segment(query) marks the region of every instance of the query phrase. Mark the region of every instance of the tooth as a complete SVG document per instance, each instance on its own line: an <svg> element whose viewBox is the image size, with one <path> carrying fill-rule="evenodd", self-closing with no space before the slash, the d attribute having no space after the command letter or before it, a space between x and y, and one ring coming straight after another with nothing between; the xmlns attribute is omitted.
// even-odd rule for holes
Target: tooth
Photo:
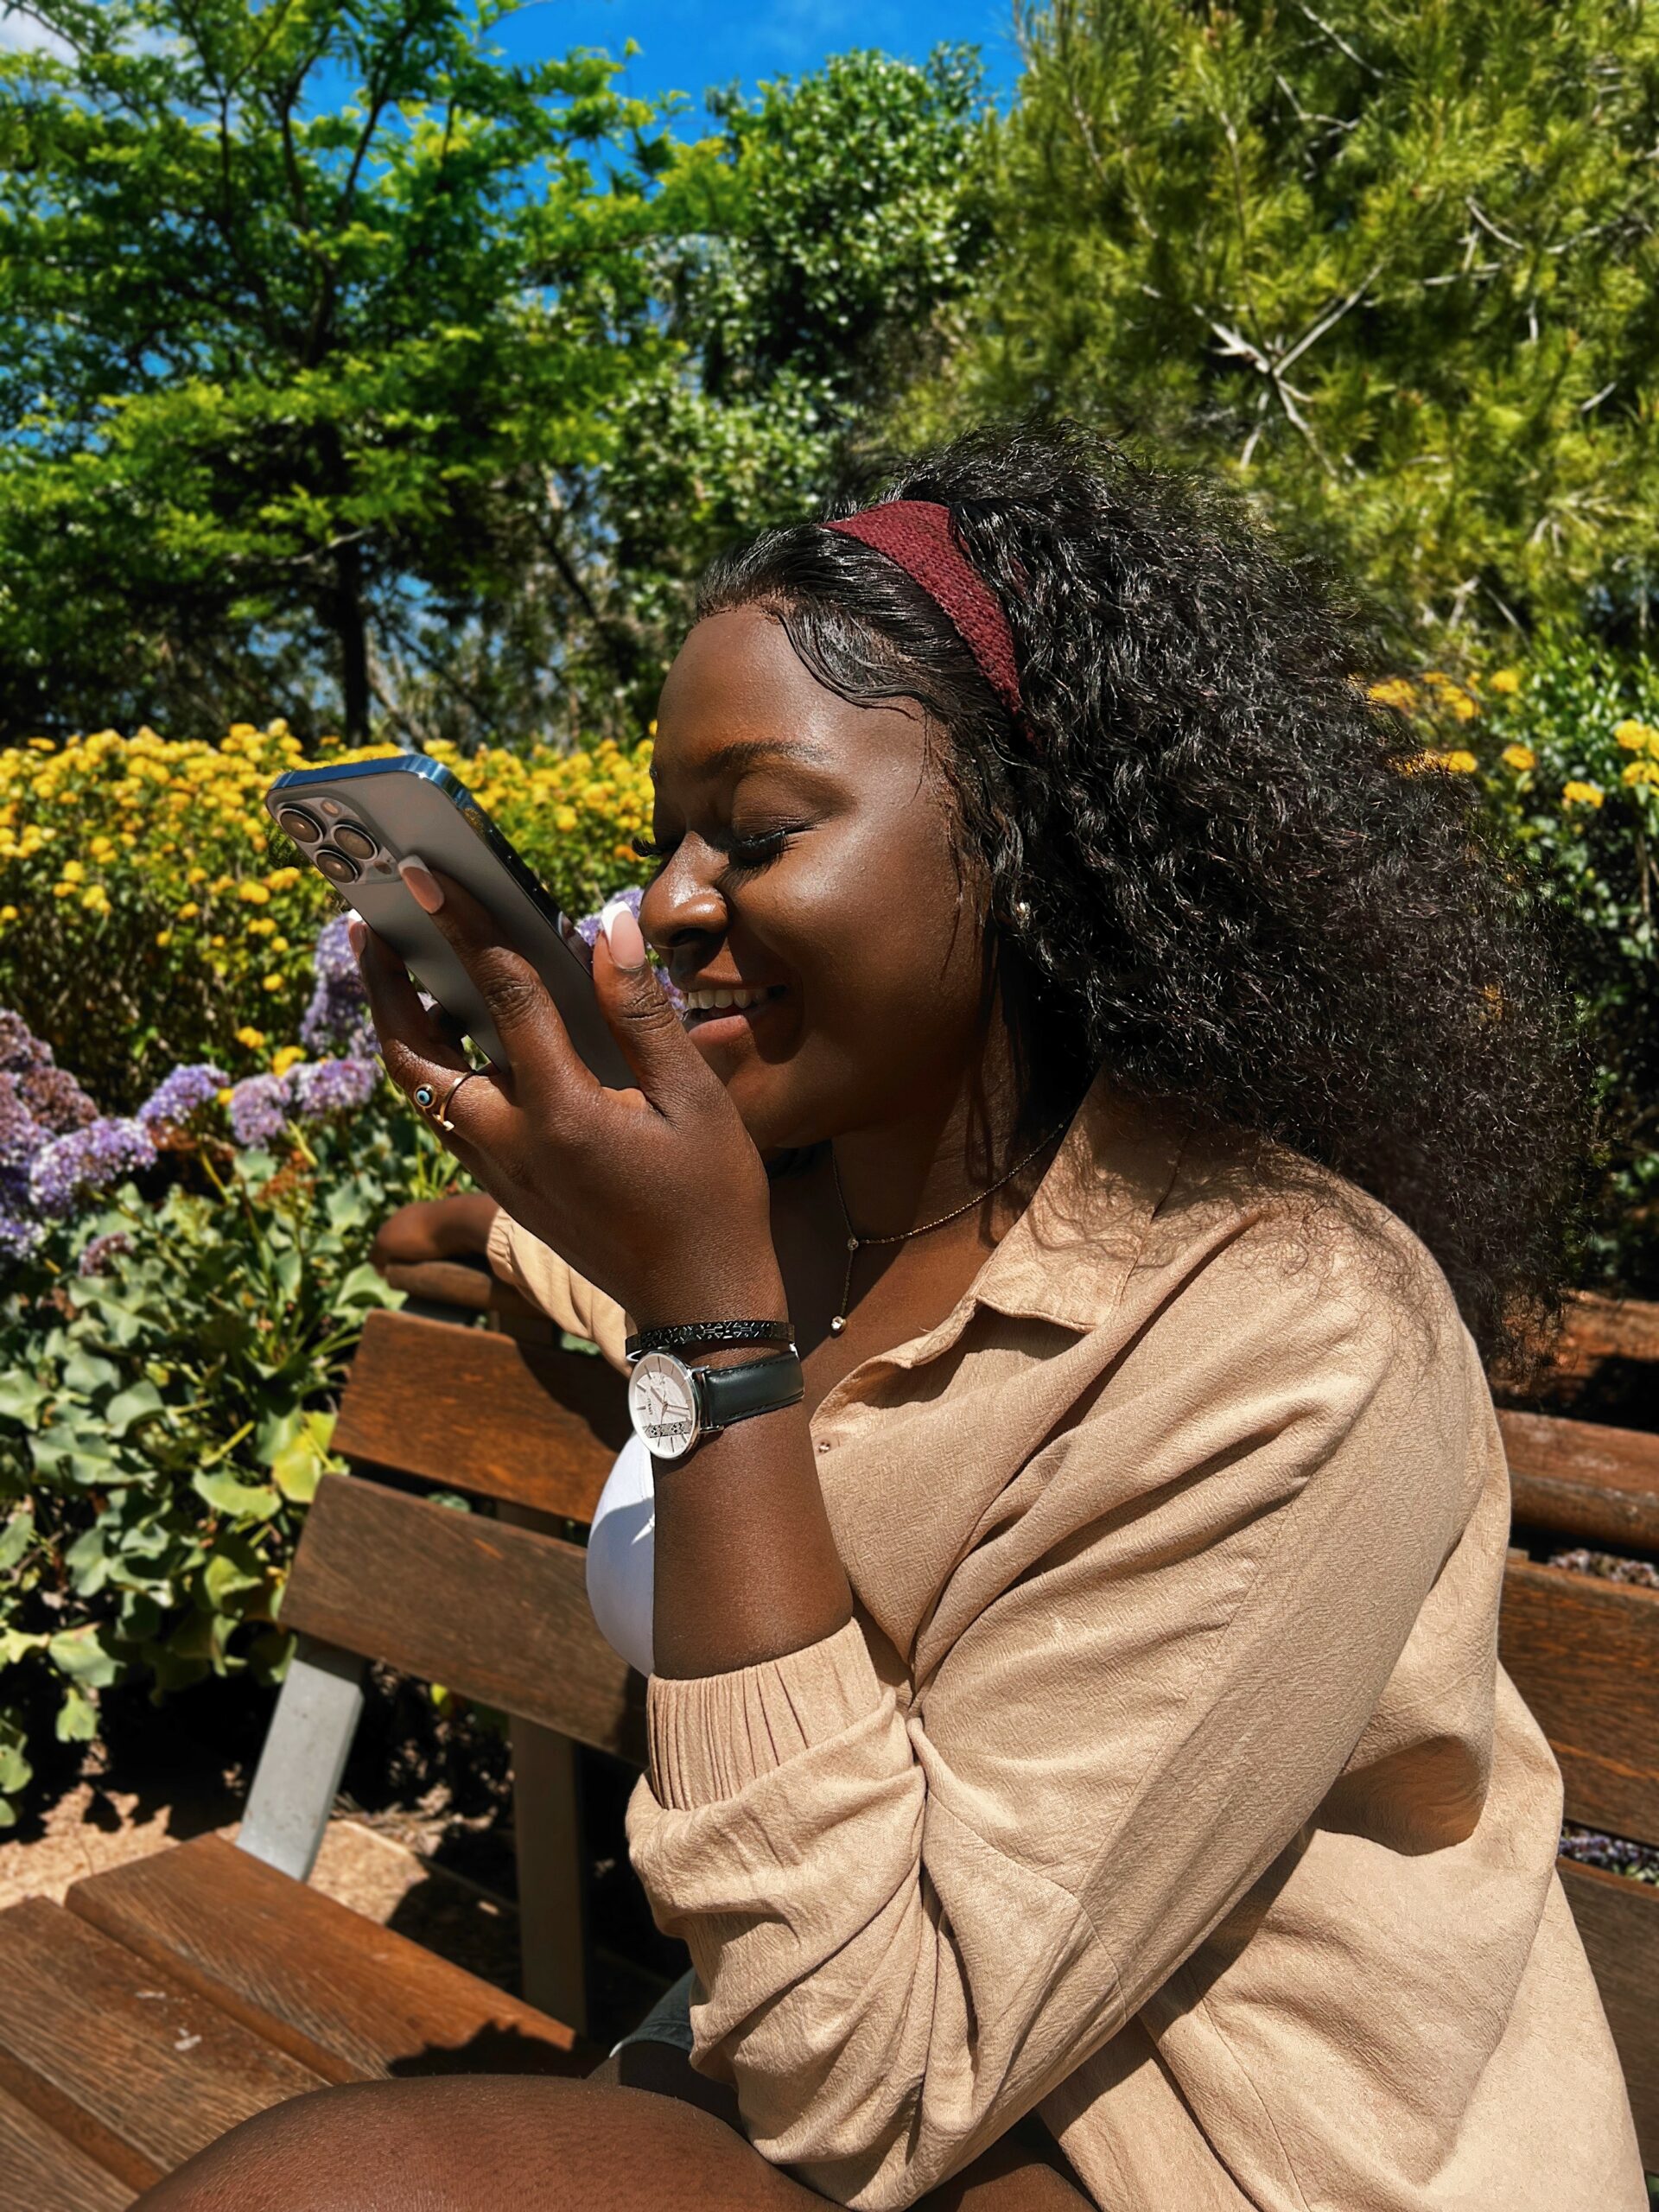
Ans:
<svg viewBox="0 0 1659 2212"><path fill-rule="evenodd" d="M730 990L718 989L713 993L713 1003L717 1009L728 1007L732 1004L733 995Z"/></svg>
<svg viewBox="0 0 1659 2212"><path fill-rule="evenodd" d="M734 1008L741 1010L747 1008L753 1001L753 995L747 990L741 989L733 992L732 1001Z"/></svg>

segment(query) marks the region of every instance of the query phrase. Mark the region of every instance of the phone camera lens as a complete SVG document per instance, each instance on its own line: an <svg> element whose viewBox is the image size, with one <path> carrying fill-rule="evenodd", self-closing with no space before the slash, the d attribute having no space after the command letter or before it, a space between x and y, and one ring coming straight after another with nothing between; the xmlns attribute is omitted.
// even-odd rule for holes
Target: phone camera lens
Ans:
<svg viewBox="0 0 1659 2212"><path fill-rule="evenodd" d="M296 841L310 844L320 839L322 834L321 826L310 814L297 807L289 806L282 810L277 817L280 826Z"/></svg>
<svg viewBox="0 0 1659 2212"><path fill-rule="evenodd" d="M334 842L341 850L359 860L370 857L376 850L376 841L359 826L347 823L336 824L334 833Z"/></svg>
<svg viewBox="0 0 1659 2212"><path fill-rule="evenodd" d="M315 853L315 862L320 871L332 881L337 884L349 883L358 879L360 872L354 861L344 853L337 852L330 847L323 847Z"/></svg>

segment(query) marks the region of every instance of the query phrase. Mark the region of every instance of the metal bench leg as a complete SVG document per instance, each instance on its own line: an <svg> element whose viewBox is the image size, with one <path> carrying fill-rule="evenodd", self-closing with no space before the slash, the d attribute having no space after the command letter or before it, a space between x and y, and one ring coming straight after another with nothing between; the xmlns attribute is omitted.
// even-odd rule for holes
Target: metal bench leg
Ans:
<svg viewBox="0 0 1659 2212"><path fill-rule="evenodd" d="M314 1869L363 1705L364 1660L301 1635L283 1687L251 1789L237 1840L238 1848L304 1883Z"/></svg>

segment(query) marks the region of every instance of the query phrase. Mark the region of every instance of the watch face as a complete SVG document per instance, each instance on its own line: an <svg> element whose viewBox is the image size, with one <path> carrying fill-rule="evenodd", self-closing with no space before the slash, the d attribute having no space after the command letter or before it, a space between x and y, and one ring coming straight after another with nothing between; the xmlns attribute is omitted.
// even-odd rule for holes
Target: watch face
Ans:
<svg viewBox="0 0 1659 2212"><path fill-rule="evenodd" d="M690 1372L681 1362L664 1353L649 1353L641 1357L632 1369L628 1391L629 1413L633 1428L655 1458L671 1461L685 1454L696 1441L700 1427L695 1387Z"/></svg>

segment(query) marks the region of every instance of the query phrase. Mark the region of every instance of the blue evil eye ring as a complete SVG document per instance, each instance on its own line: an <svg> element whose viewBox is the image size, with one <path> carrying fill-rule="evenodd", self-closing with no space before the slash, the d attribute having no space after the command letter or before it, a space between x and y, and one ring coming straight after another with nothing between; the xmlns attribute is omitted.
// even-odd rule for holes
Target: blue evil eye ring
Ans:
<svg viewBox="0 0 1659 2212"><path fill-rule="evenodd" d="M413 1094L414 1103L424 1111L430 1109L434 1105L436 1095L433 1086L423 1083L416 1087Z"/></svg>

